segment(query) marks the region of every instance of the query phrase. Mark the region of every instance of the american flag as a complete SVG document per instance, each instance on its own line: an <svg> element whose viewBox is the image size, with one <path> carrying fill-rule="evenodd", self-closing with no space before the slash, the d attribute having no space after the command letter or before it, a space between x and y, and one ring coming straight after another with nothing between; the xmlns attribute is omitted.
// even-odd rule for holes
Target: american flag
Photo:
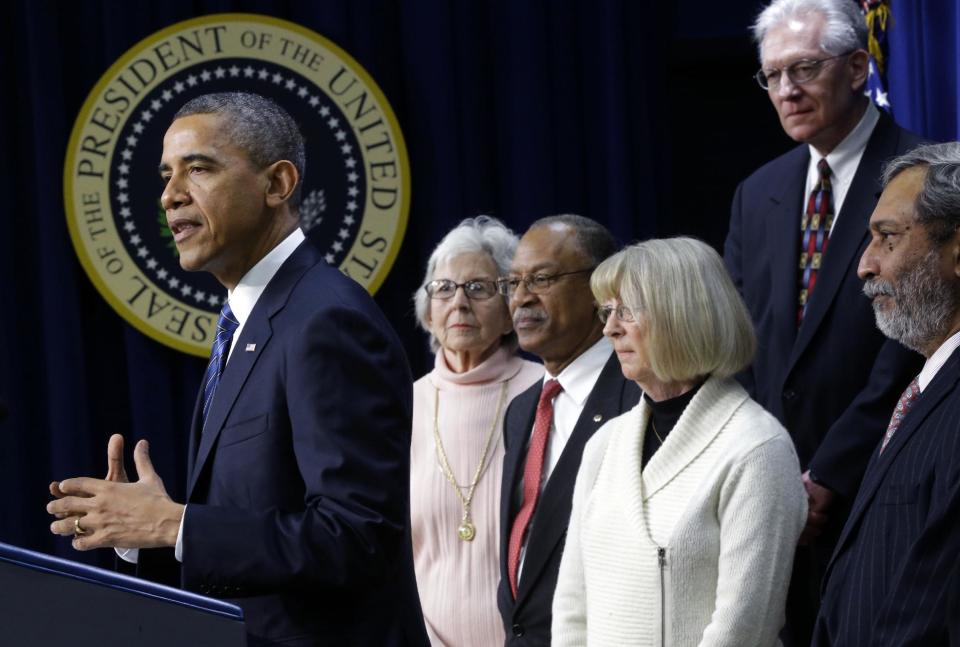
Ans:
<svg viewBox="0 0 960 647"><path fill-rule="evenodd" d="M865 92L870 97L877 107L890 113L891 107L888 97L886 73L888 56L887 30L891 22L891 13L888 0L860 0L861 7L868 27L868 47L870 55L869 72Z"/></svg>

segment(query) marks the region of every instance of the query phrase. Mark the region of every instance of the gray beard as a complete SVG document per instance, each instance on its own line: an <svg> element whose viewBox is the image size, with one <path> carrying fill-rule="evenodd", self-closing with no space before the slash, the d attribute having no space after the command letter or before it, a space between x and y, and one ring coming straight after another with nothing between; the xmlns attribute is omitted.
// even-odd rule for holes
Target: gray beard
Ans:
<svg viewBox="0 0 960 647"><path fill-rule="evenodd" d="M866 280L863 289L864 294L871 299L880 295L893 297L892 306L882 311L875 301L873 307L877 326L884 335L899 342L906 347L922 353L948 332L953 314L957 311L959 298L952 285L941 275L936 266L939 260L938 250L932 249L914 267L903 274L896 284L876 278Z"/></svg>

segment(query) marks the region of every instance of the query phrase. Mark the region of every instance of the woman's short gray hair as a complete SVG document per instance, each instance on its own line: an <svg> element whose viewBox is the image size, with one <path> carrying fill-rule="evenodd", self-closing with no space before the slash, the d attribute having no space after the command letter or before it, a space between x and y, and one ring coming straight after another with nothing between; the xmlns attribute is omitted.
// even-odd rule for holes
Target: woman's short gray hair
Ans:
<svg viewBox="0 0 960 647"><path fill-rule="evenodd" d="M760 12L752 27L753 36L762 56L762 42L769 30L791 18L799 18L813 14L820 14L826 19L821 37L820 48L829 55L838 55L860 49L866 49L868 33L866 21L857 3L850 0L774 0Z"/></svg>
<svg viewBox="0 0 960 647"><path fill-rule="evenodd" d="M439 343L431 331L427 317L430 299L425 290L425 286L434 280L437 265L463 254L483 252L490 256L496 266L498 277L508 273L519 241L518 237L498 219L482 215L465 219L445 236L433 251L427 263L425 277L413 296L415 311L418 323L430 336L430 349L435 352L439 349ZM501 344L514 350L518 345L516 333L512 331L501 340Z"/></svg>
<svg viewBox="0 0 960 647"><path fill-rule="evenodd" d="M921 188L917 196L915 206L917 221L926 228L931 240L939 245L945 242L960 228L960 141L921 146L890 161L885 168L883 174L883 184L884 188L900 173L911 168L920 167L925 168L925 174Z"/></svg>
<svg viewBox="0 0 960 647"><path fill-rule="evenodd" d="M750 316L719 255L706 243L692 238L680 237L668 239L653 239L627 247L602 263L591 276L591 288L598 302L617 299L638 314L646 327L646 352L651 369L657 379L664 382L685 381L708 375L731 377L751 363L756 343Z"/></svg>

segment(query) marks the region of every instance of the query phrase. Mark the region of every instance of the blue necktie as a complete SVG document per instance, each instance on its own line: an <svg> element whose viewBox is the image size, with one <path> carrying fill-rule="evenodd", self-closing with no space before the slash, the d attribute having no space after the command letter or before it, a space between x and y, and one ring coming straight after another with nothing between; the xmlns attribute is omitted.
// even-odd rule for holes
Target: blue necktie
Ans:
<svg viewBox="0 0 960 647"><path fill-rule="evenodd" d="M203 429L205 425L214 394L226 363L233 335L239 325L228 303L225 303L221 311L217 324L216 336L213 345L210 360L204 376L204 383L202 417Z"/></svg>

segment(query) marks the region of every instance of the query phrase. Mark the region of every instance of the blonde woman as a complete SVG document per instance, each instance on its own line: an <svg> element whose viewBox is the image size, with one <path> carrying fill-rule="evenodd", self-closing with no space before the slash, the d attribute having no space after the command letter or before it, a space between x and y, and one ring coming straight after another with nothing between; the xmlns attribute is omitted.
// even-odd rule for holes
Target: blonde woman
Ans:
<svg viewBox="0 0 960 647"><path fill-rule="evenodd" d="M590 280L606 335L612 341L625 376L637 382L645 395L634 409L606 423L589 442L577 477L571 519L554 602L553 645L638 645L769 647L777 645L795 546L806 518L806 498L792 441L783 427L745 393L732 376L751 362L755 344L749 316L717 253L704 243L688 238L649 241L629 247L598 266Z"/></svg>

